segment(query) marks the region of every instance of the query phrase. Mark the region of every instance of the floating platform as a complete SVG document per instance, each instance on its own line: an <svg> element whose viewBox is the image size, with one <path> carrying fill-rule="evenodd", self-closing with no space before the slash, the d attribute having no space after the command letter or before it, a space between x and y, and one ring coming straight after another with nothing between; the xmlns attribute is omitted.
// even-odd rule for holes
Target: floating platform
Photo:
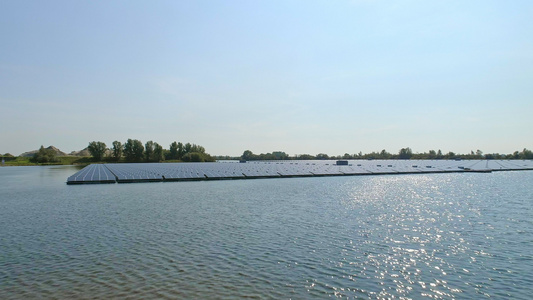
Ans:
<svg viewBox="0 0 533 300"><path fill-rule="evenodd" d="M209 163L134 163L112 164L92 164L79 171L67 179L67 184L121 183L175 181L241 179L273 178L296 177L331 176L410 174L464 172L483 172L525 170L533 170L533 160L390 160L351 160L339 165L336 161L326 160L294 161L284 161L253 161L244 163L237 161L225 161Z"/></svg>

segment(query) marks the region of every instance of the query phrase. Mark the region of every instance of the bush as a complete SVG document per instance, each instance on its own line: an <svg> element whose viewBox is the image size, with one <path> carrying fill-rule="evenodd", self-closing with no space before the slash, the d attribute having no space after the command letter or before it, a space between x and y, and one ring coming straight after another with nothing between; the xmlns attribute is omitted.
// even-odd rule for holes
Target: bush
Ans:
<svg viewBox="0 0 533 300"><path fill-rule="evenodd" d="M47 163L58 162L55 151L51 149L44 148L42 145L39 150L30 160L31 162L38 163Z"/></svg>
<svg viewBox="0 0 533 300"><path fill-rule="evenodd" d="M186 154L182 157L182 161L187 162L213 162L216 160L208 154L204 153L195 152L191 152Z"/></svg>

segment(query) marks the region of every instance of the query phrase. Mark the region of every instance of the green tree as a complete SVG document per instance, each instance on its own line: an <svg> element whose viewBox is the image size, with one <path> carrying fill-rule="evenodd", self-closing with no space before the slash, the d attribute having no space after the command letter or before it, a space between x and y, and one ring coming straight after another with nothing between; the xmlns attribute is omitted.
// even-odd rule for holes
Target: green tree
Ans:
<svg viewBox="0 0 533 300"><path fill-rule="evenodd" d="M289 159L289 155L282 151L275 151L271 153L273 154L272 155L274 160L285 160Z"/></svg>
<svg viewBox="0 0 533 300"><path fill-rule="evenodd" d="M209 155L205 153L193 152L192 152L185 154L182 158L182 159L184 162L211 162L215 161L215 159Z"/></svg>
<svg viewBox="0 0 533 300"><path fill-rule="evenodd" d="M519 155L520 158L523 159L533 159L533 153L532 151L525 148L524 148L522 152Z"/></svg>
<svg viewBox="0 0 533 300"><path fill-rule="evenodd" d="M242 153L244 154L240 157L244 160L252 160L254 156L254 155L251 150L246 150Z"/></svg>
<svg viewBox="0 0 533 300"><path fill-rule="evenodd" d="M384 149L380 152L380 155L379 156L383 159L389 159L391 156L391 154Z"/></svg>
<svg viewBox="0 0 533 300"><path fill-rule="evenodd" d="M484 157L485 159L490 160L495 159L499 156L496 154L485 154Z"/></svg>
<svg viewBox="0 0 533 300"><path fill-rule="evenodd" d="M134 156L133 143L134 143L132 139L128 139L124 145L124 149L123 152L126 160L128 161L132 161L134 160Z"/></svg>
<svg viewBox="0 0 533 300"><path fill-rule="evenodd" d="M114 159L114 160L119 161L122 156L123 152L123 147L122 143L118 141L115 141L113 142L112 155Z"/></svg>
<svg viewBox="0 0 533 300"><path fill-rule="evenodd" d="M175 141L170 145L169 152L169 159L173 159L172 160L180 158L179 157L179 150L178 143L176 143Z"/></svg>
<svg viewBox="0 0 533 300"><path fill-rule="evenodd" d="M157 143L154 143L153 157L153 161L159 162L164 160L164 151L162 146Z"/></svg>
<svg viewBox="0 0 533 300"><path fill-rule="evenodd" d="M185 153L185 146L182 144L184 143L178 142L177 147L178 145L178 155L177 159L181 159Z"/></svg>
<svg viewBox="0 0 533 300"><path fill-rule="evenodd" d="M146 142L145 147L144 153L145 155L145 160L148 162L153 160L154 144L154 142L150 140L151 141Z"/></svg>
<svg viewBox="0 0 533 300"><path fill-rule="evenodd" d="M457 156L456 155L454 152L451 151L449 152L444 156L448 159L453 159Z"/></svg>
<svg viewBox="0 0 533 300"><path fill-rule="evenodd" d="M192 146L190 143L186 143L184 147L184 154L189 153L191 152Z"/></svg>
<svg viewBox="0 0 533 300"><path fill-rule="evenodd" d="M308 154L302 154L298 156L298 159L301 160L313 160L316 158L312 155Z"/></svg>
<svg viewBox="0 0 533 300"><path fill-rule="evenodd" d="M90 142L88 146L88 150L95 161L101 161L105 154L107 147L106 149L106 144L102 142L100 142L92 141L94 142Z"/></svg>
<svg viewBox="0 0 533 300"><path fill-rule="evenodd" d="M134 141L134 148L135 160L137 161L141 161L143 157L144 149L144 148L141 141L135 140Z"/></svg>
<svg viewBox="0 0 533 300"><path fill-rule="evenodd" d="M320 153L316 155L316 159L321 160L325 160L329 159L329 156L328 155L323 153Z"/></svg>
<svg viewBox="0 0 533 300"><path fill-rule="evenodd" d="M189 150L189 152L192 152L205 153L205 148L199 145L193 144L192 144Z"/></svg>
<svg viewBox="0 0 533 300"><path fill-rule="evenodd" d="M57 162L58 160L56 157L56 152L52 149L48 149L41 145L40 149L38 151L30 160L30 161L38 163L44 163Z"/></svg>
<svg viewBox="0 0 533 300"><path fill-rule="evenodd" d="M401 159L409 159L411 158L413 154L411 149L408 147L406 148L402 148L400 149L398 158Z"/></svg>
<svg viewBox="0 0 533 300"><path fill-rule="evenodd" d="M141 141L137 140L128 139L126 143L124 145L124 155L127 161L134 162L138 162L142 160L143 158L144 151L144 147Z"/></svg>

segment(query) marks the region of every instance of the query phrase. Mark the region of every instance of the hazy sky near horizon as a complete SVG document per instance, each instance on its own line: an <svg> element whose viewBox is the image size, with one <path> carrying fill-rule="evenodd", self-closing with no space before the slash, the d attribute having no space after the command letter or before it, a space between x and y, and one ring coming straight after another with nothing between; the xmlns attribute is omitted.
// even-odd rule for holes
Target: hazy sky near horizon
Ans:
<svg viewBox="0 0 533 300"><path fill-rule="evenodd" d="M129 138L157 142L167 149L173 140L203 145L213 155L240 155L247 149L255 153L284 151L292 155L326 153L330 155L387 150L396 153L401 147L409 147L415 152L425 152L431 149L464 153L480 149L486 153L511 153L533 145L533 1L216 1L0 1L0 153L18 154L52 144L65 152L84 149L90 141L104 141L109 147L115 139L124 142Z"/></svg>

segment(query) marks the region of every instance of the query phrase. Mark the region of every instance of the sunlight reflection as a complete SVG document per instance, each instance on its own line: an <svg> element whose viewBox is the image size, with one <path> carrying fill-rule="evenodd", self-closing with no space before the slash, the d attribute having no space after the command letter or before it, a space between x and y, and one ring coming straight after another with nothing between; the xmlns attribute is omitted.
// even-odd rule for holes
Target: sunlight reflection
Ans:
<svg viewBox="0 0 533 300"><path fill-rule="evenodd" d="M433 184L435 180L435 176L427 175L417 175L407 176L404 175L400 176L378 176L365 178L359 185L355 185L349 188L349 197L342 200L345 207L351 209L356 209L361 207L361 205L373 204L377 204L385 200L392 198L396 199L400 196L401 200L408 199L415 199L420 198L427 193L420 194L420 190L428 189L431 193L435 193L437 186Z"/></svg>

